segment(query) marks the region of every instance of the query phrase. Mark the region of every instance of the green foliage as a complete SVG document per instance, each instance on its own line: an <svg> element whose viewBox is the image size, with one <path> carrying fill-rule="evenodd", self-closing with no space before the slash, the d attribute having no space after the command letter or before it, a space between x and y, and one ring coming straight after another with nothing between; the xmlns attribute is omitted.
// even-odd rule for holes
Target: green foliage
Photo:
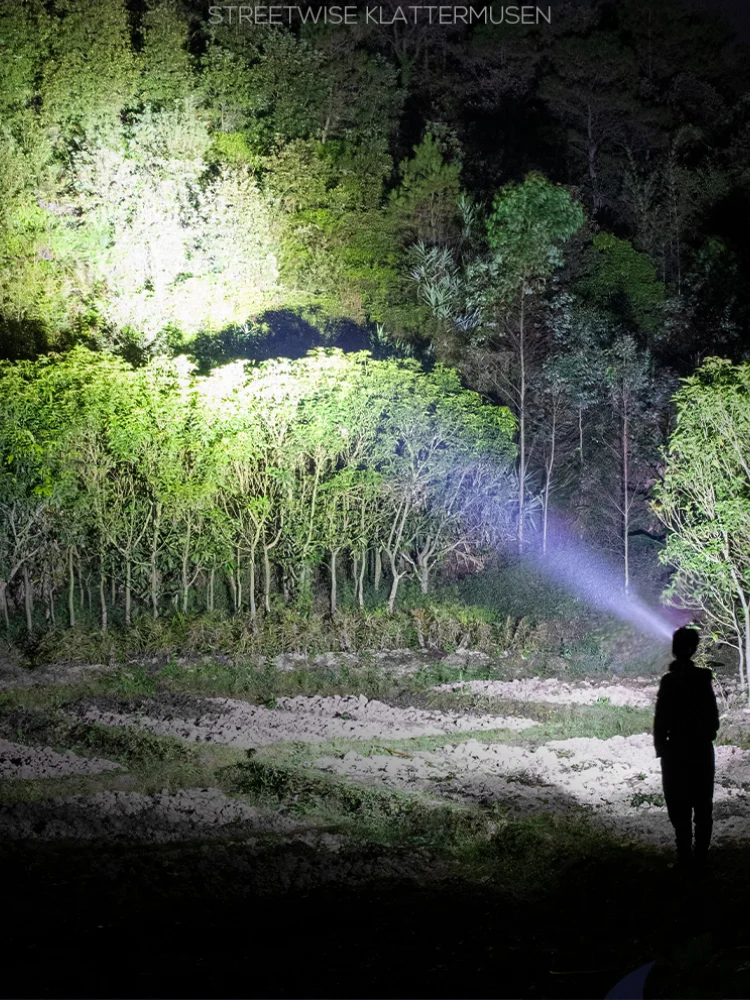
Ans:
<svg viewBox="0 0 750 1000"><path fill-rule="evenodd" d="M519 283L530 290L543 281L562 263L560 244L566 241L584 224L584 214L581 205L574 201L562 186L553 184L538 173L530 173L522 184L507 184L495 197L492 212L487 221L489 245L495 252L502 280L511 295L517 290Z"/></svg>
<svg viewBox="0 0 750 1000"><path fill-rule="evenodd" d="M143 18L143 44L138 57L138 65L140 72L139 96L144 103L154 106L167 106L176 101L186 100L195 85L193 60L188 50L189 40L189 26L176 0L152 0Z"/></svg>
<svg viewBox="0 0 750 1000"><path fill-rule="evenodd" d="M392 577L391 610L399 579L412 568L426 592L431 571L455 550L470 560L472 551L500 537L514 422L507 410L483 402L477 394L463 389L455 373L439 366L425 374L415 361L374 361L367 352L317 351L298 361L269 361L248 369L240 362L198 378L186 358L158 359L136 370L121 360L78 347L65 356L0 366L2 430L0 434L0 501L5 530L0 536L0 593L26 575L51 575L53 587L66 589L69 624L75 624L75 574L94 576L102 625L106 627L111 588L122 589L126 625L130 625L134 594L158 617L168 596L187 614L199 588L210 612L217 588L229 585L234 612L248 608L254 621L260 600L270 613L272 594L280 590L300 608L309 606L313 575L327 557L333 612L336 608L335 558L359 561L362 571L353 573L362 605L365 568L375 552L388 552ZM27 629L32 630L31 606L27 607ZM48 592L48 613L55 612Z"/></svg>
<svg viewBox="0 0 750 1000"><path fill-rule="evenodd" d="M50 57L45 64L40 88L42 121L55 131L61 142L110 139L117 133L122 110L131 106L135 95L136 83L135 59L130 45L127 7L122 0L63 0L56 6L54 28L49 35Z"/></svg>
<svg viewBox="0 0 750 1000"><path fill-rule="evenodd" d="M156 683L154 678L148 675L141 665L129 668L121 668L117 673L108 675L105 679L104 684L105 689L126 695L151 694L156 690Z"/></svg>
<svg viewBox="0 0 750 1000"><path fill-rule="evenodd" d="M391 208L397 229L404 240L412 242L421 241L428 245L446 245L455 241L460 220L458 203L461 192L460 181L461 163L445 163L439 144L435 137L428 131L419 145L414 148L413 157L402 162L400 169L401 178L399 187L391 194Z"/></svg>
<svg viewBox="0 0 750 1000"><path fill-rule="evenodd" d="M742 287L743 237L732 229L747 189L747 125L741 100L743 74L714 28L675 6L648 17L642 0L582 8L564 28L539 33L480 27L454 39L438 59L433 35L261 26L241 31L177 0L61 0L0 3L0 355L18 359L83 343L142 363L154 355L192 349L205 368L221 357L301 352L296 331L257 343L268 314L305 316L318 343L377 343L379 353L418 356L456 366L465 384L511 406L518 416L518 543L523 549L533 528L556 506L614 551L625 552L629 529L620 524L628 490L642 530L649 529L643 509L660 441L668 424L666 380L650 377L637 393L659 404L639 409L639 434L630 423L632 477L622 489L608 455L622 429L622 378L613 376L625 335L690 365L710 328L714 342L738 351L748 305ZM153 528L158 503L181 511L156 541L169 580L184 579L176 604L209 574L206 538L221 539L220 579L237 559L221 516L209 518L195 482L181 494L163 485L138 502L140 482L132 468L123 507ZM329 521L305 555L314 579L291 579L293 592L310 596L331 565L329 543L346 520L346 541L337 566L349 587L357 538L353 525L366 485L333 474L342 456L329 454L319 513ZM475 567L481 546L464 550L448 517L432 553L426 523L410 500L408 558L396 555L396 565L429 587L431 566L450 558ZM294 577L308 494L294 497L294 544L278 542L273 573ZM481 462L463 485L476 497L460 514L491 522ZM453 499L444 464L429 457L430 500L449 510ZM91 544L91 519L68 534L59 515L45 544L59 532L58 568L65 546ZM186 527L194 500L200 538L185 562L171 539ZM143 602L147 536L132 547L135 601ZM494 503L499 533L484 532L484 548L507 536L508 505ZM53 478L32 484L28 496L49 496ZM510 99L529 127L515 130L507 110ZM445 409L430 405L430 420L452 423ZM246 514L242 546L253 546L250 513ZM566 330L559 314L564 300L575 316ZM463 430L477 432L477 422L464 413ZM114 499L100 483L102 510ZM19 565L9 596L20 596ZM43 592L41 568L31 585Z"/></svg>
<svg viewBox="0 0 750 1000"><path fill-rule="evenodd" d="M251 795L263 804L283 804L292 815L303 816L327 814L352 827L350 833L355 837L374 842L389 842L408 841L447 846L464 832L484 830L486 821L479 815L468 810L447 806L426 809L418 796L364 787L311 774L299 768L280 765L266 761L251 759L246 762L230 766L224 773L234 790Z"/></svg>
<svg viewBox="0 0 750 1000"><path fill-rule="evenodd" d="M4 122L27 121L35 93L37 77L41 70L49 50L51 24L42 3L19 3L5 2L0 9L0 108Z"/></svg>
<svg viewBox="0 0 750 1000"><path fill-rule="evenodd" d="M646 254L637 252L627 240L620 239L609 233L599 233L592 242L591 274L578 283L577 290L587 301L619 318L621 322L650 334L654 333L659 323L659 310L664 301L665 291L663 283L658 280L655 268Z"/></svg>
<svg viewBox="0 0 750 1000"><path fill-rule="evenodd" d="M685 380L677 396L677 423L671 437L664 480L655 491L654 510L671 531L660 559L675 570L667 594L671 599L704 610L715 636L740 648L740 680L750 641L750 477L746 458L750 444L750 365L733 365L727 360L711 358L692 376Z"/></svg>
<svg viewBox="0 0 750 1000"><path fill-rule="evenodd" d="M177 739L166 737L159 737L134 727L121 727L113 728L94 723L80 723L72 725L66 735L66 740L75 750L94 756L100 756L122 762L126 767L138 770L165 763L194 762L197 757L197 751Z"/></svg>

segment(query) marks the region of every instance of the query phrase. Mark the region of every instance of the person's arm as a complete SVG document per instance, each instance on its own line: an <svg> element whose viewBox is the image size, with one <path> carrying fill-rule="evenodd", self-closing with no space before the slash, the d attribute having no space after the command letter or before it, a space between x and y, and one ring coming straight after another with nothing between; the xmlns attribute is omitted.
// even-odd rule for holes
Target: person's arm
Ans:
<svg viewBox="0 0 750 1000"><path fill-rule="evenodd" d="M654 746L657 759L661 757L666 747L669 733L669 692L667 678L663 677L661 681L657 695L653 729Z"/></svg>

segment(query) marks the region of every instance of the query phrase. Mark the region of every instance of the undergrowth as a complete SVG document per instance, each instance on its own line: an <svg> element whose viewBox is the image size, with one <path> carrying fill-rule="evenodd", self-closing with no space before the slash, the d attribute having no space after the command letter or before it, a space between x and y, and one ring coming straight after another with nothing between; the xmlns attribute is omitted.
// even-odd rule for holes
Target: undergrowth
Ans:
<svg viewBox="0 0 750 1000"><path fill-rule="evenodd" d="M463 878L485 880L490 876L516 894L546 893L550 883L560 877L568 865L592 854L622 850L617 841L588 821L582 811L563 817L547 815L514 819L503 805L468 806L436 802L419 793L406 793L359 785L312 773L299 766L268 761L249 755L248 759L223 769L229 788L262 805L343 833L353 851L369 843L400 849L427 848L437 859L454 864Z"/></svg>
<svg viewBox="0 0 750 1000"><path fill-rule="evenodd" d="M15 658L24 657L31 666L47 663L114 664L136 657L154 657L166 661L170 656L193 657L210 654L249 658L295 652L310 655L333 652L366 653L409 649L449 653L472 648L495 658L509 655L530 656L542 654L573 659L583 656L607 666L609 661L597 638L586 638L587 625L582 619L538 618L528 615L503 615L485 608L433 597L427 604L391 613L385 608L340 610L333 616L281 607L267 614L260 610L254 622L249 614L230 616L220 612L152 618L144 614L134 617L130 629L116 624L104 632L95 626L56 627L31 639L19 635L13 648Z"/></svg>

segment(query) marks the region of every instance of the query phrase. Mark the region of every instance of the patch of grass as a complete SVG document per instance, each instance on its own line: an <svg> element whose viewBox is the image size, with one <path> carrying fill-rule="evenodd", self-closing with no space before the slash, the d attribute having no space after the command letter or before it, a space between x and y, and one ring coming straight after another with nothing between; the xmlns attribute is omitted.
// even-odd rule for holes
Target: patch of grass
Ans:
<svg viewBox="0 0 750 1000"><path fill-rule="evenodd" d="M162 764L198 762L199 751L176 738L156 735L132 726L110 727L98 723L82 722L70 724L65 734L65 742L73 752L115 760L130 769L143 771Z"/></svg>
<svg viewBox="0 0 750 1000"><path fill-rule="evenodd" d="M437 710L449 713L458 711L501 716L519 716L535 720L538 725L534 730L524 730L519 738L535 742L576 737L586 737L608 739L616 735L628 736L651 731L653 723L653 710L626 706L616 706L602 698L592 705L564 705L540 702L522 702L500 699L459 689L458 691L431 692L425 706Z"/></svg>
<svg viewBox="0 0 750 1000"><path fill-rule="evenodd" d="M164 616L155 620L147 614L137 615L128 629L115 622L105 634L91 623L70 629L59 627L35 636L30 640L16 638L17 649L28 662L108 663L112 664L140 656L166 658L172 655L193 656L220 653L235 656L273 656L279 653L373 652L409 648L451 652L459 648L475 648L490 654L558 649L562 637L580 633L581 608L571 615L548 606L514 596L513 606L486 605L465 600L455 587L445 587L426 598L416 588L403 588L399 610L390 613L384 603L363 609L343 606L332 618L316 610L279 606L268 613L260 612L254 623L249 615L229 616L222 612Z"/></svg>
<svg viewBox="0 0 750 1000"><path fill-rule="evenodd" d="M596 704L592 705L549 706L554 709L547 714L539 705L519 707L517 711L524 716L529 708L529 716L538 718L545 713L545 718L540 720L538 729L525 731L524 736L533 741L546 742L553 739L557 740L584 737L606 740L616 736L629 736L650 732L653 724L653 710L632 707Z"/></svg>
<svg viewBox="0 0 750 1000"><path fill-rule="evenodd" d="M248 759L224 770L228 788L264 806L282 810L344 834L355 851L371 842L396 849L427 848L438 864L445 865L463 879L493 882L516 895L529 896L541 895L570 868L587 863L593 856L614 855L625 849L611 834L595 825L583 809L573 809L565 816L546 814L515 819L502 803L488 806L460 805L438 801L421 792L406 793L356 784L345 779L310 773L296 763L269 761L251 753Z"/></svg>
<svg viewBox="0 0 750 1000"><path fill-rule="evenodd" d="M121 693L126 695L133 694L151 694L157 692L158 686L156 678L148 673L141 664L128 667L121 667L116 671L103 677L101 685L104 691Z"/></svg>
<svg viewBox="0 0 750 1000"><path fill-rule="evenodd" d="M283 766L300 766L305 761L311 761L321 757L341 757L352 751L367 757L392 752L396 755L408 754L419 751L430 752L471 740L476 740L483 743L503 743L511 745L524 745L516 731L499 730L477 730L451 734L427 735L401 739L381 738L362 740L339 738L324 742L307 743L301 741L264 746L257 751L258 759Z"/></svg>
<svg viewBox="0 0 750 1000"><path fill-rule="evenodd" d="M48 709L37 710L21 707L15 707L0 711L0 736L8 741L41 746L48 746L59 743L64 738L65 724L60 714Z"/></svg>
<svg viewBox="0 0 750 1000"><path fill-rule="evenodd" d="M636 792L631 798L630 803L631 807L636 808L643 804L647 804L657 806L665 806L665 800L663 794L657 793L648 793Z"/></svg>
<svg viewBox="0 0 750 1000"><path fill-rule="evenodd" d="M743 750L750 750L750 727L733 724L722 720L716 741L716 745L731 745Z"/></svg>
<svg viewBox="0 0 750 1000"><path fill-rule="evenodd" d="M51 798L68 797L75 795L94 795L100 792L116 790L141 791L138 780L135 776L118 772L87 775L70 775L51 778L19 779L0 779L0 803L11 804L39 801Z"/></svg>
<svg viewBox="0 0 750 1000"><path fill-rule="evenodd" d="M580 678L605 674L611 671L613 660L611 655L603 648L600 636L593 631L587 633L577 641L562 645L561 654L566 662L568 675L573 678Z"/></svg>
<svg viewBox="0 0 750 1000"><path fill-rule="evenodd" d="M192 746L175 737L155 735L134 726L110 727L98 723L73 722L61 711L16 708L0 713L0 737L33 746L47 746L60 753L71 751L82 757L100 757L120 764L125 772L97 775L75 775L46 779L11 779L0 781L0 801L13 802L58 795L90 794L111 788L125 787L148 794L166 788L222 786L215 772L243 758L242 752L230 747L214 746Z"/></svg>
<svg viewBox="0 0 750 1000"><path fill-rule="evenodd" d="M154 675L157 690L193 692L208 695L236 697L253 703L264 704L271 698L318 695L327 696L364 695L369 699L393 699L411 692L424 692L434 685L474 679L495 679L498 671L491 666L469 671L465 668L443 664L439 661L424 666L412 674L399 674L363 657L361 664L332 667L319 666L285 671L278 670L272 662L260 667L252 661L231 664L208 659L188 666L177 664ZM110 689L123 689L119 682L112 681Z"/></svg>
<svg viewBox="0 0 750 1000"><path fill-rule="evenodd" d="M83 698L105 690L102 685L102 678L90 678L85 683L61 684L14 689L7 689L0 691L0 716L16 710L43 711L52 711L62 708Z"/></svg>
<svg viewBox="0 0 750 1000"><path fill-rule="evenodd" d="M352 843L377 843L399 847L420 845L449 850L459 831L477 836L486 830L486 821L477 810L469 807L436 803L420 793L406 793L379 789L311 772L302 767L263 760L251 755L244 762L228 767L223 773L232 791L247 795L255 802L280 809L295 817L311 819L344 833Z"/></svg>

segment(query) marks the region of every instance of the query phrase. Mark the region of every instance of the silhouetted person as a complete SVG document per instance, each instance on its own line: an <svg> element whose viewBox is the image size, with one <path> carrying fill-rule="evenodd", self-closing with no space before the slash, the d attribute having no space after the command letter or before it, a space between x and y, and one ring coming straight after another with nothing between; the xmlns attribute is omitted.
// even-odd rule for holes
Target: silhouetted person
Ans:
<svg viewBox="0 0 750 1000"><path fill-rule="evenodd" d="M719 715L709 670L696 667L691 658L697 649L699 638L696 629L682 628L674 633L672 650L675 658L661 681L657 697L653 731L656 756L661 758L663 789L670 821L675 830L678 859L683 867L691 862L693 812L695 824L695 840L694 857L696 868L703 868L711 839L715 761L713 742L719 729Z"/></svg>

